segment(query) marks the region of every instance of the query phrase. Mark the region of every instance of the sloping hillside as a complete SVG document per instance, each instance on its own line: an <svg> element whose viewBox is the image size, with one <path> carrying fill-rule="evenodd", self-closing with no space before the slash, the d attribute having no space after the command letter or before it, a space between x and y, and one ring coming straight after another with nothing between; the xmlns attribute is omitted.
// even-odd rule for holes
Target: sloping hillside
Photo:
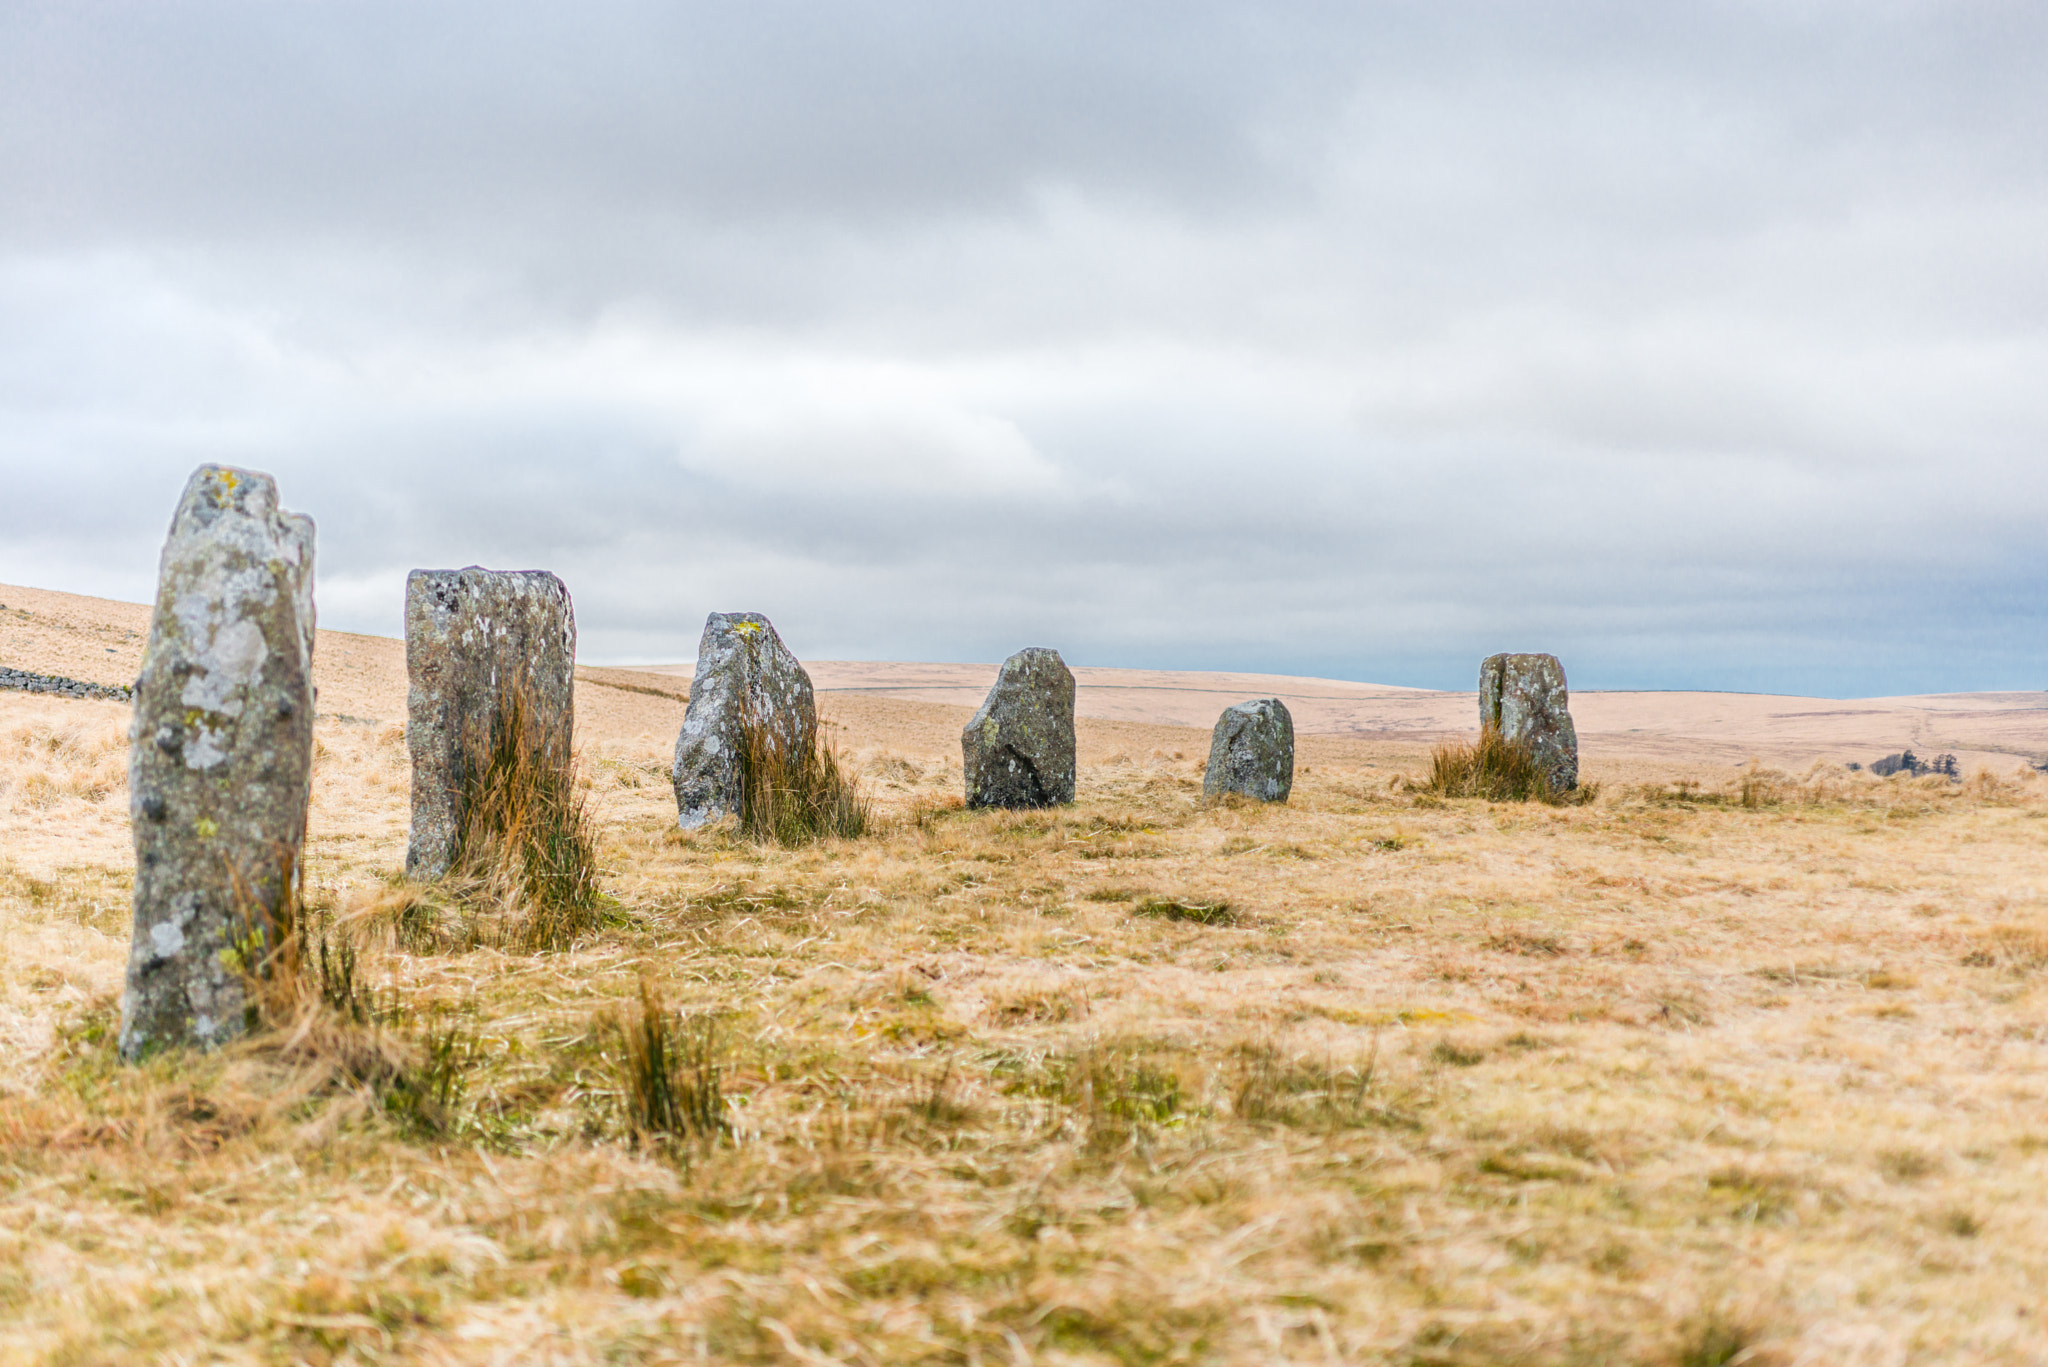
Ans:
<svg viewBox="0 0 2048 1367"><path fill-rule="evenodd" d="M1409 733L1312 737L1286 807L1200 804L1206 733L1165 710L1084 723L1080 801L1053 812L961 811L957 695L819 668L831 736L878 802L877 834L788 850L675 830L666 764L683 703L675 674L586 668L577 695L584 789L599 821L606 915L566 951L536 954L408 939L402 649L396 641L323 634L309 882L314 922L352 952L368 1025L321 1016L208 1057L114 1058L130 889L124 705L0 691L0 1363L1637 1363L2033 1363L2048 1357L2038 1291L2048 1280L2048 1152L2041 1121L2048 1052L2048 781L2010 759L1964 783L1735 767L1690 731L1588 759L1595 799L1566 807L1442 799L1419 789L1428 747ZM134 675L141 609L0 590L0 662L120 683ZM635 1136L627 1034L649 997L677 1013L702 1131L666 1143ZM1701 713L1735 729L1782 699Z"/></svg>

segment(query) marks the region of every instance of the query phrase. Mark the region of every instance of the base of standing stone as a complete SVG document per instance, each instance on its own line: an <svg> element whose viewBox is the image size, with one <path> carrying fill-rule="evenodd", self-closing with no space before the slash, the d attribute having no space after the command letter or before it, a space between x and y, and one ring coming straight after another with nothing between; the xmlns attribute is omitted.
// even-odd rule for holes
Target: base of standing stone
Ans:
<svg viewBox="0 0 2048 1367"><path fill-rule="evenodd" d="M761 728L760 741L793 758L807 756L816 742L815 696L811 679L765 616L757 613L710 613L703 631L686 714L675 747L671 770L681 829L695 829L721 817L741 815L745 804L747 728Z"/></svg>
<svg viewBox="0 0 2048 1367"><path fill-rule="evenodd" d="M1570 791L1578 785L1578 748L1564 671L1557 657L1546 654L1495 654L1482 663L1479 685L1479 710L1482 729L1493 728L1507 741L1528 745L1538 766L1556 791Z"/></svg>
<svg viewBox="0 0 2048 1367"><path fill-rule="evenodd" d="M514 698L538 763L569 777L573 728L573 678L576 633L571 597L559 577L544 571L493 571L474 566L459 570L414 570L407 579L406 644L409 685L407 739L412 765L411 820L405 871L411 877L432 879L446 874L458 853L465 814L465 780L472 757L486 754Z"/></svg>

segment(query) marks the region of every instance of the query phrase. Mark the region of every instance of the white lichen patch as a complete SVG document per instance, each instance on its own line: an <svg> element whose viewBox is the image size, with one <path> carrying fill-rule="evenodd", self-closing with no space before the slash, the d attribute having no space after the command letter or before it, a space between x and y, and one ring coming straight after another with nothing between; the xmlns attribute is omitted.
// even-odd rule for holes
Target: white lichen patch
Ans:
<svg viewBox="0 0 2048 1367"><path fill-rule="evenodd" d="M217 1045L242 1027L240 969L221 958L244 926L238 907L250 897L265 905L282 868L295 867L304 833L311 767L312 523L278 509L270 477L205 465L189 481L164 550L151 637L136 689L130 731L129 772L136 859L134 936L120 1045L127 1057L178 1044Z"/></svg>

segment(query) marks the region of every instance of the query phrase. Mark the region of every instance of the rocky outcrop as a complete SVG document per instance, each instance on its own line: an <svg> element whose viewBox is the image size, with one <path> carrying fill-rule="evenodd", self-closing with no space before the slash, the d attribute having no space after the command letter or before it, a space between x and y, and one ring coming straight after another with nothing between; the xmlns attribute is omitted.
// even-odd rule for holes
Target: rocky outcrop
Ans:
<svg viewBox="0 0 2048 1367"><path fill-rule="evenodd" d="M813 686L809 676L764 615L746 612L710 614L703 632L686 715L676 743L672 771L680 827L688 830L742 810L747 769L744 757L748 729L759 728L757 742L791 758L808 754L815 743L817 721Z"/></svg>
<svg viewBox="0 0 2048 1367"><path fill-rule="evenodd" d="M130 726L130 807L136 858L133 935L122 1003L120 1053L130 1060L168 1046L214 1047L243 1032L249 1022L248 982L288 926L296 899L310 788L314 714L311 669L314 634L312 521L280 509L270 475L207 464L194 473L183 492L162 556L157 597Z"/></svg>
<svg viewBox="0 0 2048 1367"><path fill-rule="evenodd" d="M1961 781L1959 759L1952 753L1941 754L1932 760L1922 760L1909 749L1883 758L1870 764L1869 772L1880 777L1888 777L1902 773L1910 777L1933 775L1945 776L1954 781Z"/></svg>
<svg viewBox="0 0 2048 1367"><path fill-rule="evenodd" d="M569 781L573 724L573 678L576 636L571 597L559 577L544 571L493 571L474 566L458 570L415 570L407 577L406 650L409 683L407 741L412 764L411 823L406 862L408 876L431 879L445 875L456 855L463 830L465 785L472 759L487 752L495 733L518 713L520 743L530 746L538 763Z"/></svg>
<svg viewBox="0 0 2048 1367"><path fill-rule="evenodd" d="M1072 802L1075 790L1074 678L1055 649L1030 647L1008 658L987 698L961 735L968 807L1033 808Z"/></svg>
<svg viewBox="0 0 2048 1367"><path fill-rule="evenodd" d="M1497 654L1483 661L1479 683L1479 707L1481 728L1494 727L1505 740L1529 745L1537 763L1557 792L1576 788L1578 780L1578 754L1575 728L1568 707L1568 691L1564 671L1556 656L1546 654Z"/></svg>
<svg viewBox="0 0 2048 1367"><path fill-rule="evenodd" d="M1294 734L1290 712L1277 697L1242 702L1224 710L1214 728L1210 753L1204 776L1204 798L1212 801L1229 792L1268 802L1285 802L1291 791L1294 763Z"/></svg>

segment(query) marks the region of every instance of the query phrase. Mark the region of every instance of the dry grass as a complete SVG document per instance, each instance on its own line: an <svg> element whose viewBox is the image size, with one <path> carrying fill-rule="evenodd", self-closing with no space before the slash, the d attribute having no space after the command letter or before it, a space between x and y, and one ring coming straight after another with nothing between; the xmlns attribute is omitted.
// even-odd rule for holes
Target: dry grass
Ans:
<svg viewBox="0 0 2048 1367"><path fill-rule="evenodd" d="M522 685L501 696L489 735L465 763L461 826L449 873L433 883L403 882L356 919L387 922L398 941L415 950L466 951L487 943L526 952L563 950L598 924L605 903L597 883L597 833L584 790L573 773L548 762L540 740L533 701Z"/></svg>
<svg viewBox="0 0 2048 1367"><path fill-rule="evenodd" d="M1435 747L1426 791L1439 798L1478 798L1495 802L1540 801L1552 804L1593 801L1597 796L1597 785L1582 785L1569 791L1555 788L1550 774L1536 762L1532 745L1525 741L1510 741L1489 724L1470 742L1448 742Z"/></svg>
<svg viewBox="0 0 2048 1367"><path fill-rule="evenodd" d="M642 981L638 1015L618 1022L628 1132L636 1139L665 1145L684 1140L713 1140L730 1130L724 1101L717 1018L708 1014L691 1019L671 1014L649 982Z"/></svg>
<svg viewBox="0 0 2048 1367"><path fill-rule="evenodd" d="M661 735L596 753L596 885L618 905L559 954L322 937L319 915L362 932L404 853L403 757L378 728L323 723L312 843L305 1037L283 1028L214 1055L120 1067L111 1040L127 929L120 790L5 812L0 921L0 1362L1585 1363L2032 1363L2048 1352L2036 1299L2047 1274L2048 781L1995 775L1959 785L1816 771L1616 775L1584 806L1412 798L1424 774L1319 757L1284 809L1201 807L1195 763L1163 753L1083 766L1080 801L1056 812L966 813L946 751L865 744L855 764L882 792L877 833L786 848L721 833L674 837ZM102 715L0 699L0 735ZM7 780L71 763L41 741L6 752ZM378 1042L383 1064L352 1057L323 1030ZM1228 907L1228 921L1161 910Z"/></svg>
<svg viewBox="0 0 2048 1367"><path fill-rule="evenodd" d="M825 838L858 839L874 825L871 805L854 773L844 764L819 727L810 733L808 746L792 744L779 728L751 721L742 725L739 829L747 838L794 847Z"/></svg>
<svg viewBox="0 0 2048 1367"><path fill-rule="evenodd" d="M11 814L44 813L71 801L98 803L126 787L127 739L122 731L91 720L56 716L14 726L0 742L0 801Z"/></svg>

